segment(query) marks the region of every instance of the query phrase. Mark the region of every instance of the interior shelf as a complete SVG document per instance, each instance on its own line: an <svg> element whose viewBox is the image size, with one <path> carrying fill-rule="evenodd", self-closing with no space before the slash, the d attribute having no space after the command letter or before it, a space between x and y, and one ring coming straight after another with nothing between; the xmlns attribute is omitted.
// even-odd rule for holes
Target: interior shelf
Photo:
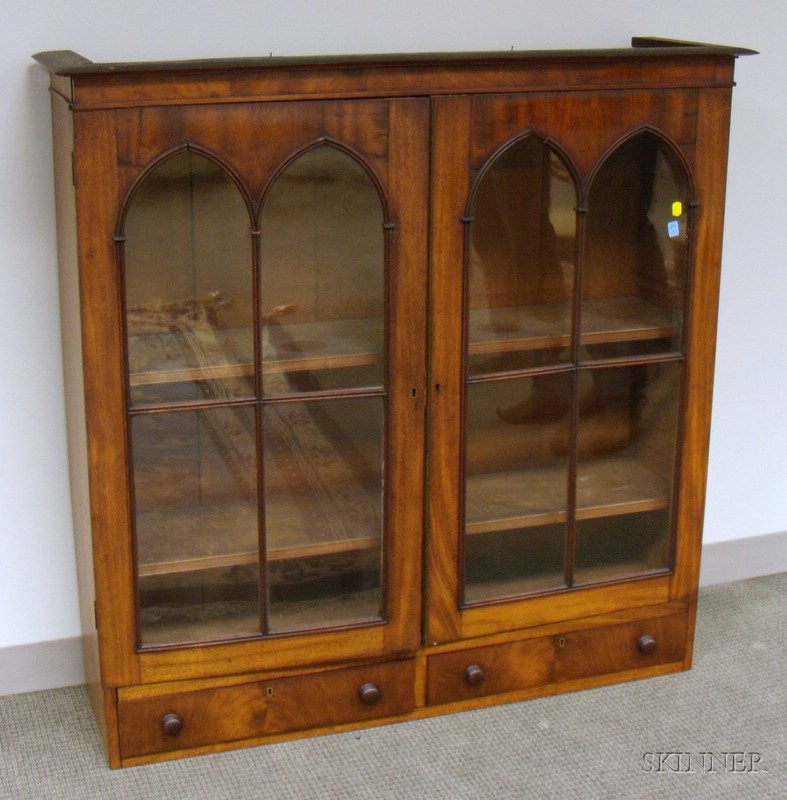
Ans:
<svg viewBox="0 0 787 800"><path fill-rule="evenodd" d="M136 367L129 379L131 387L250 376L254 374L253 348L249 329L219 329L198 324L187 327L182 325L172 331L131 336L129 340L130 363ZM371 342L382 342L382 321L376 318L273 325L262 329L262 374L289 373L368 366L378 362L381 352L370 347ZM570 310L565 304L494 308L492 320L489 310L470 312L470 355L478 355L571 346ZM583 306L581 345L670 338L676 333L671 311L634 297L586 301Z"/></svg>
<svg viewBox="0 0 787 800"><path fill-rule="evenodd" d="M239 504L155 511L140 514L137 523L140 577L252 564L258 561L256 506ZM328 515L319 501L301 498L297 502L272 499L267 503L267 557L269 562L352 553L378 547L380 537L369 533L380 528L375 506L360 492L343 497L356 514L347 514L339 524L337 515ZM481 534L563 522L566 518L566 473L561 469L549 468L475 475L468 480L466 533ZM585 520L668 508L669 484L632 458L620 457L585 464L577 477L577 520ZM303 526L305 519L322 520L322 524Z"/></svg>
<svg viewBox="0 0 787 800"><path fill-rule="evenodd" d="M138 574L142 577L198 571L257 563L259 559L257 516L256 506L248 504L204 506L145 512L137 516ZM336 508L326 508L325 502L307 498L269 499L266 505L267 561L272 562L346 554L379 548L380 510L368 494L361 491L341 492L330 500Z"/></svg>
<svg viewBox="0 0 787 800"><path fill-rule="evenodd" d="M522 577L492 580L466 587L465 596L465 603L469 605L486 602L489 597L516 599L526 595L534 595L546 592L562 590L567 588L564 572L559 571L536 573ZM651 567L640 560L630 559L600 565L584 571L574 582L573 586L583 586L617 580L623 577L642 577L669 574L668 567Z"/></svg>
<svg viewBox="0 0 787 800"><path fill-rule="evenodd" d="M469 354L480 355L571 346L571 307L562 303L470 311L469 334ZM583 301L580 344L589 345L620 342L654 340L673 337L676 331L672 311L650 303L638 297L616 297Z"/></svg>
<svg viewBox="0 0 787 800"><path fill-rule="evenodd" d="M162 645L175 640L198 641L202 640L217 641L236 638L256 637L260 635L260 606L256 599L230 601L204 605L197 609L193 607L171 607L153 606L142 611L145 622L145 644L149 646ZM380 618L378 591L370 590L317 599L307 599L276 604L270 611L270 632L293 632L314 627L316 619L326 628L372 621Z"/></svg>
<svg viewBox="0 0 787 800"><path fill-rule="evenodd" d="M548 467L534 469L480 474L468 476L466 499L466 534L481 534L564 522L567 517L567 475L565 469ZM579 467L577 478L576 520L584 520L664 509L669 505L670 486L668 481L656 475L633 457L620 456L613 458L584 462Z"/></svg>
<svg viewBox="0 0 787 800"><path fill-rule="evenodd" d="M129 377L130 387L242 377L254 374L253 344L250 329L219 329L197 320L195 324L180 325L173 331L132 335L129 339L129 361L134 368ZM262 327L262 374L288 373L367 366L380 361L382 346L376 351L370 344L383 341L382 321L376 318L289 324L279 324Z"/></svg>

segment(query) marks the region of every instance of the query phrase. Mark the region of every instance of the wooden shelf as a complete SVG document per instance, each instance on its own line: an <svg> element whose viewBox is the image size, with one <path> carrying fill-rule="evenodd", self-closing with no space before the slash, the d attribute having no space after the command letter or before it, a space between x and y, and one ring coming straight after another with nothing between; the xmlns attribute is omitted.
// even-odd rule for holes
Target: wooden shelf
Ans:
<svg viewBox="0 0 787 800"><path fill-rule="evenodd" d="M564 571L549 571L545 573L534 573L505 579L482 581L466 585L464 603L468 605L488 602L490 598L500 599L515 598L520 598L527 595L539 594L566 588Z"/></svg>
<svg viewBox="0 0 787 800"><path fill-rule="evenodd" d="M283 373L365 366L376 363L381 359L384 345L384 331L382 319L372 318L270 326L263 328L262 347L263 374L279 372ZM369 347L374 343L379 343L379 349Z"/></svg>
<svg viewBox="0 0 787 800"><path fill-rule="evenodd" d="M563 571L544 572L505 579L480 582L466 587L465 594L465 603L469 605L488 603L490 598L500 599L515 599L530 595L534 595L568 589ZM624 560L584 570L574 583L574 587L583 587L627 578L644 577L669 574L670 570L665 567L651 567L646 563L633 560Z"/></svg>
<svg viewBox="0 0 787 800"><path fill-rule="evenodd" d="M582 308L580 343L586 345L631 341L642 341L669 338L676 336L676 327L673 311L653 304L637 297L621 297L598 300L583 301Z"/></svg>
<svg viewBox="0 0 787 800"><path fill-rule="evenodd" d="M510 307L470 311L469 338L469 355L483 355L571 346L571 308L566 304L546 304L524 307ZM674 337L676 331L672 312L636 297L617 297L583 302L580 341L581 346L620 342L655 340Z"/></svg>
<svg viewBox="0 0 787 800"><path fill-rule="evenodd" d="M180 508L139 514L137 518L138 574L142 577L198 571L258 563L257 508L251 503ZM341 492L328 500L336 506L333 510L310 498L270 499L266 505L267 525L267 560L273 562L346 554L379 547L380 512L368 495L360 490L350 492Z"/></svg>
<svg viewBox="0 0 787 800"><path fill-rule="evenodd" d="M217 329L198 322L193 328L164 333L151 333L129 337L130 364L138 367L128 376L131 387L224 379L254 375L253 343L250 329ZM380 362L383 345L383 327L381 319L354 319L312 323L280 324L262 327L262 374L290 373L367 366ZM373 342L380 342L379 351L369 347Z"/></svg>
<svg viewBox="0 0 787 800"><path fill-rule="evenodd" d="M214 329L199 319L192 328L163 333L150 333L129 337L130 363L136 367L129 377L130 387L227 379L252 376L254 372L253 346L249 329ZM382 322L378 318L264 326L262 333L262 371L267 375L350 368L373 365L381 359L383 336ZM538 306L498 308L491 312L478 310L470 312L469 355L483 355L571 346L570 308L565 303ZM583 302L581 345L672 338L675 334L672 313L638 298L612 298ZM372 342L380 342L379 351L369 347Z"/></svg>
<svg viewBox="0 0 787 800"><path fill-rule="evenodd" d="M198 611L192 606L154 606L143 609L145 646L155 646L177 641L214 641L260 636L260 604L255 601L239 601L235 600L204 605L196 604ZM314 599L288 600L284 602L273 602L268 611L271 632L293 632L318 626L327 628L380 620L380 589L373 589Z"/></svg>
<svg viewBox="0 0 787 800"><path fill-rule="evenodd" d="M545 468L482 474L468 476L466 495L466 534L472 535L561 523L567 519L567 474L563 468ZM669 504L670 483L653 473L632 457L621 456L608 459L601 459L580 464L577 477L576 519L583 520L665 509Z"/></svg>

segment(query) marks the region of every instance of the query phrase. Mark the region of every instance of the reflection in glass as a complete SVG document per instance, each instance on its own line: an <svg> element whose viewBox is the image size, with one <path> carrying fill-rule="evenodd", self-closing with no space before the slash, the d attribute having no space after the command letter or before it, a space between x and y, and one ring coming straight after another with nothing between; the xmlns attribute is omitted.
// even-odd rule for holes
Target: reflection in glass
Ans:
<svg viewBox="0 0 787 800"><path fill-rule="evenodd" d="M680 351L689 253L688 211L689 207L689 187L685 170L669 147L652 133L642 133L624 142L604 163L593 181L589 196L582 287L581 329L582 359L588 360Z"/></svg>
<svg viewBox="0 0 787 800"><path fill-rule="evenodd" d="M141 641L143 645L197 641L256 634L260 632L255 430L255 415L252 406L136 415L131 418L137 558L139 584Z"/></svg>
<svg viewBox="0 0 787 800"><path fill-rule="evenodd" d="M577 439L578 450L575 579L578 584L667 569L669 565L669 547L672 513L672 477L676 455L677 424L681 365L679 361L625 367L582 370L580 377L580 414Z"/></svg>
<svg viewBox="0 0 787 800"><path fill-rule="evenodd" d="M561 372L536 377L471 383L467 388L467 435L465 457L465 602L474 602L551 588L564 584L569 468L570 418L573 377L571 373Z"/></svg>
<svg viewBox="0 0 787 800"><path fill-rule="evenodd" d="M265 519L267 558L270 580L269 624L272 631L331 626L380 618L382 599L383 457L383 400L379 396L353 399L300 402L276 402L264 406L263 437L265 444Z"/></svg>
<svg viewBox="0 0 787 800"><path fill-rule="evenodd" d="M296 159L280 174L265 200L261 221L262 239L261 296L262 328L263 389L266 396L341 388L383 386L383 372L385 244L381 198L367 171L354 158L333 146L319 146Z"/></svg>
<svg viewBox="0 0 787 800"><path fill-rule="evenodd" d="M132 198L125 221L125 300L128 342L130 396L132 405L253 396L252 260L248 210L236 185L217 164L192 152L184 152L165 161L145 177Z"/></svg>
<svg viewBox="0 0 787 800"><path fill-rule="evenodd" d="M527 136L511 145L498 155L482 175L475 192L470 213L472 221L469 260L469 374L485 374L558 363L567 360L570 350L571 324L571 300L574 282L576 193L571 175L560 157L535 136Z"/></svg>

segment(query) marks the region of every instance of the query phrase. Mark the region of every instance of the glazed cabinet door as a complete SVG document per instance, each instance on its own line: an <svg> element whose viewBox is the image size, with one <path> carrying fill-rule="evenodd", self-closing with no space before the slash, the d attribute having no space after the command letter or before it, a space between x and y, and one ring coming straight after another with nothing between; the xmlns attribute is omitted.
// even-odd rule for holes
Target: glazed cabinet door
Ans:
<svg viewBox="0 0 787 800"><path fill-rule="evenodd" d="M124 646L144 676L165 677L173 670L198 675L375 656L416 647L420 630L421 530L424 430L427 105L417 100L248 104L120 110L115 113L119 198L114 232L119 278L118 314L124 365L128 519L114 521L112 533L127 529L132 546L128 557L116 546L134 587L133 619L128 619Z"/></svg>
<svg viewBox="0 0 787 800"><path fill-rule="evenodd" d="M623 92L606 98L567 94L553 96L446 98L435 102L435 153L444 147L457 170L434 172L432 329L444 335L433 339L430 462L430 610L427 640L437 642L666 601L674 559L680 423L684 392L685 337L695 203L690 164L694 95L678 93L666 102L661 93Z"/></svg>

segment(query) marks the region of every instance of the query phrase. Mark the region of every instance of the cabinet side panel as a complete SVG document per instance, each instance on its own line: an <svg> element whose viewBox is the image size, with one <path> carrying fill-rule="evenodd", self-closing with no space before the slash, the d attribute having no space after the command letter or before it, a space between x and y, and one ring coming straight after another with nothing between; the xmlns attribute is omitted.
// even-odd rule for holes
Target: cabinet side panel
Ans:
<svg viewBox="0 0 787 800"><path fill-rule="evenodd" d="M138 678L138 666L134 651L134 590L129 525L123 365L118 269L113 238L118 212L115 117L113 112L76 113L74 123L76 206L81 320L87 454L97 613L102 676L105 688L135 683Z"/></svg>
<svg viewBox="0 0 787 800"><path fill-rule="evenodd" d="M53 92L52 103L55 190L61 314L61 330L64 370L64 384L72 515L75 543L81 626L87 692L94 711L99 731L110 754L119 752L115 727L109 725L101 682L100 658L95 619L95 602L86 425L82 361L81 314L79 291L78 248L76 229L76 204L72 168L73 134L72 116L67 104Z"/></svg>
<svg viewBox="0 0 787 800"><path fill-rule="evenodd" d="M697 122L695 177L700 204L695 239L695 269L690 297L687 388L682 445L682 477L680 485L678 532L672 595L673 599L694 597L697 591L705 498L719 293L731 93L729 89L711 89L700 92Z"/></svg>
<svg viewBox="0 0 787 800"><path fill-rule="evenodd" d="M80 612L86 683L92 700L94 695L93 688L100 680L97 637L95 627L93 573L86 442L84 396L82 373L81 320L78 279L75 200L72 180L71 157L73 138L71 115L65 102L52 94L55 193L61 317L61 333L64 368L64 381L71 501L76 554ZM103 715L96 713L102 733L106 737L106 727Z"/></svg>

